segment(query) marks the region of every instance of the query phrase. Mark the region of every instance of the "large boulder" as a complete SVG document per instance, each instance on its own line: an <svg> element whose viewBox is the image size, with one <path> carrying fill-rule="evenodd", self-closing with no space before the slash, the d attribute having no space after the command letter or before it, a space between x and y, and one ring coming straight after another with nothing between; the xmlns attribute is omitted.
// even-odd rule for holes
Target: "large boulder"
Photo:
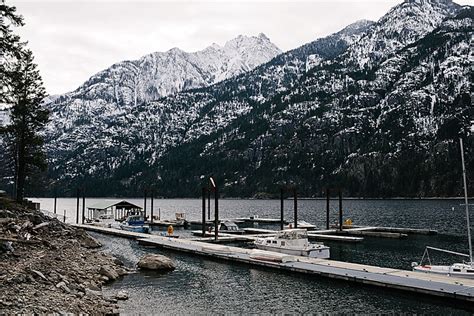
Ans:
<svg viewBox="0 0 474 316"><path fill-rule="evenodd" d="M174 270L176 267L175 263L169 258L165 256L156 254L148 254L141 258L138 263L138 267L141 269L153 270L166 271Z"/></svg>

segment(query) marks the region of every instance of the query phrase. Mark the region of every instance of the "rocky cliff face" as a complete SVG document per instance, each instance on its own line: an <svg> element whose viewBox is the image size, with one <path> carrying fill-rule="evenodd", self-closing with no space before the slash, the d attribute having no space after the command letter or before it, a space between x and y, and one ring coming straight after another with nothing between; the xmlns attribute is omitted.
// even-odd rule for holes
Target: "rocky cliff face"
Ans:
<svg viewBox="0 0 474 316"><path fill-rule="evenodd" d="M320 195L326 186L339 186L345 188L347 194L358 196L430 196L455 195L461 192L458 136L466 137L469 169L472 176L474 167L472 155L473 139L470 129L473 115L472 100L472 53L469 47L473 33L473 9L467 8L454 18L448 18L433 30L393 52L389 52L379 61L374 60L371 64L347 62L354 51L358 50L359 43L355 43L345 53L314 68L286 92L255 108L232 126L208 137L171 151L162 168L163 178L200 173L221 175L226 190L241 195L248 195L259 191L276 192L279 185L298 184L304 195ZM182 164L174 163L184 156L199 156L199 160ZM378 32L374 26L366 36L373 37L370 32ZM184 170L175 176L177 170Z"/></svg>
<svg viewBox="0 0 474 316"><path fill-rule="evenodd" d="M206 88L185 91L151 102L138 102L128 111L118 107L112 107L105 101L91 108L84 106L74 112L54 108L60 124L49 130L52 175L66 185L86 181L104 192L137 192L145 183L159 185L165 195L197 195L202 175L213 174L220 179L224 193L234 195L251 195L258 191L275 191L278 186L292 183L300 185L304 195L318 195L326 185L340 185L351 195L372 196L417 195L442 195L455 194L459 187L456 139L460 135L469 136L470 128L472 75L469 65L473 59L469 49L472 36L472 7L463 8L449 1L412 0L396 6L376 23L362 21L348 27L340 32L285 53L250 71ZM474 145L468 140L468 151Z"/></svg>
<svg viewBox="0 0 474 316"><path fill-rule="evenodd" d="M76 90L61 96L53 101L57 106L64 108L74 105L81 107L89 101L101 101L113 104L118 107L131 105L135 106L139 103L153 100L188 89L204 87L232 77L252 69L278 55L281 51L262 33L256 37L240 36L227 42L223 47L214 44L201 51L190 53L174 48L164 52L157 52L144 56L138 60L119 62L93 76Z"/></svg>
<svg viewBox="0 0 474 316"><path fill-rule="evenodd" d="M367 52L368 38L394 43L389 37L384 37L393 26L402 24L393 13L400 11L396 7L370 28L362 38L337 57L320 62L288 89L262 104L253 107L251 111L228 127L186 145L171 150L169 155L164 159L160 174L167 179L194 175L193 183L199 183L198 174L220 174L226 191L236 195L251 195L258 191L277 192L280 185L297 184L304 195L320 195L326 186L342 186L350 196L424 196L455 195L461 192L458 136L467 137L467 152L471 152L473 144L470 130L472 113L472 75L469 65L473 61L469 47L473 32L472 8L466 8L453 18L451 11L457 6L442 2L437 9L445 8L445 20L433 28L432 24L411 25L410 39L397 39L401 47L394 45L375 55ZM418 19L432 11L436 2L413 2L405 2L399 8L412 5L421 10ZM175 163L188 156L200 158L193 162ZM468 160L468 168L473 175L473 158ZM365 58L367 62L359 62L354 56Z"/></svg>
<svg viewBox="0 0 474 316"><path fill-rule="evenodd" d="M112 187L122 190L142 178L141 167L156 165L158 161L167 150L211 132L216 126L225 127L236 118L246 114L253 104L263 102L279 91L288 88L305 73L307 56L317 54L323 58L331 58L343 52L351 42L359 38L371 23L364 20L338 33L303 46L287 53L283 54L247 73L219 83L207 88L182 92L153 102L139 102L120 106L103 98L71 100L65 101L58 97L51 105L52 117L47 133L51 172L51 176L65 184L74 183L79 179L114 178L118 176L120 180L102 185L105 191ZM225 45L231 47L242 47L241 42L246 38L240 37ZM266 40L262 34L259 38ZM235 91L236 84L240 90Z"/></svg>

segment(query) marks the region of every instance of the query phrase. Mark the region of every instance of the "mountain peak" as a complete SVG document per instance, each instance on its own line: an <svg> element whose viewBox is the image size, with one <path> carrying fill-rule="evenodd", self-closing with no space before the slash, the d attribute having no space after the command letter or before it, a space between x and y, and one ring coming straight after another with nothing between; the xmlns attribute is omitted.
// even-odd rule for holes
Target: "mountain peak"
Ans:
<svg viewBox="0 0 474 316"><path fill-rule="evenodd" d="M270 60L281 52L275 45L268 40L262 40L262 37L240 35L227 42L224 47L214 43L201 51L187 52L177 47L172 48L164 52L157 52L146 55L137 60L119 62L108 68L94 75L76 90L67 94L73 102L81 103L85 100L100 100L116 106L124 106L135 105L139 102L154 100L184 90L204 87L240 74Z"/></svg>
<svg viewBox="0 0 474 316"><path fill-rule="evenodd" d="M262 47L274 56L278 55L282 52L277 46L273 44L265 34L261 33L257 36L252 36L240 35L233 39L225 43L224 48L225 50L232 51L246 52L245 54L251 57L251 54L258 54L259 47Z"/></svg>
<svg viewBox="0 0 474 316"><path fill-rule="evenodd" d="M270 40L262 31L260 34L259 32L258 38L262 39L263 40L270 41Z"/></svg>
<svg viewBox="0 0 474 316"><path fill-rule="evenodd" d="M424 4L428 3L435 4L454 4L452 0L406 0L403 2L408 3Z"/></svg>
<svg viewBox="0 0 474 316"><path fill-rule="evenodd" d="M184 51L177 47L174 47L168 50L169 53L175 53L173 54L180 53L184 53Z"/></svg>
<svg viewBox="0 0 474 316"><path fill-rule="evenodd" d="M362 32L375 23L374 21L366 20L367 19L363 19L355 22L347 26L339 32L337 33L343 33L349 35L350 35Z"/></svg>
<svg viewBox="0 0 474 316"><path fill-rule="evenodd" d="M348 52L351 56L351 60L360 65L377 63L396 51L409 44L413 43L439 26L446 18L454 16L462 7L450 0L405 0L404 2L395 6L386 14L370 27L366 34L357 45L351 48Z"/></svg>
<svg viewBox="0 0 474 316"><path fill-rule="evenodd" d="M450 14L454 14L461 6L450 0L405 0L404 2L396 6L392 9L403 8L413 8L415 7L422 8L423 11L426 10L432 11L435 7L439 10L444 10ZM417 12L412 12L415 13Z"/></svg>

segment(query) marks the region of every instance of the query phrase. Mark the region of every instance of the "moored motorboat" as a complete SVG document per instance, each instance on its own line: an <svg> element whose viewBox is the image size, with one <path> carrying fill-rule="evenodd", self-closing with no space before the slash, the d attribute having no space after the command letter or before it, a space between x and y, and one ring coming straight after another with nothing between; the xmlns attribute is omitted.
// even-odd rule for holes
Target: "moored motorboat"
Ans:
<svg viewBox="0 0 474 316"><path fill-rule="evenodd" d="M316 225L314 225L308 222L302 220L297 222L297 227L303 229L309 230L313 230L316 229ZM291 223L287 225L286 224L285 229L290 229L294 228L294 224L292 223Z"/></svg>
<svg viewBox="0 0 474 316"><path fill-rule="evenodd" d="M273 237L266 237L258 238L254 243L258 249L277 252L295 256L302 256L326 259L330 257L330 248L322 244L315 244L308 241L307 231L303 229L291 229L289 230L284 230L279 232Z"/></svg>
<svg viewBox="0 0 474 316"><path fill-rule="evenodd" d="M235 222L227 220L223 221L218 225L218 231L222 233L231 234L235 234L240 235L245 234L245 230L239 228L237 224ZM211 231L214 231L214 229L212 226Z"/></svg>
<svg viewBox="0 0 474 316"><path fill-rule="evenodd" d="M123 230L134 232L143 233L150 233L150 227L147 225L145 225L144 217L140 215L132 215L127 217L127 218L124 222L120 224L120 228Z"/></svg>
<svg viewBox="0 0 474 316"><path fill-rule="evenodd" d="M147 223L151 226L166 227L170 226L177 227L185 227L187 226L187 222L185 217L185 213L175 213L176 220L154 220Z"/></svg>

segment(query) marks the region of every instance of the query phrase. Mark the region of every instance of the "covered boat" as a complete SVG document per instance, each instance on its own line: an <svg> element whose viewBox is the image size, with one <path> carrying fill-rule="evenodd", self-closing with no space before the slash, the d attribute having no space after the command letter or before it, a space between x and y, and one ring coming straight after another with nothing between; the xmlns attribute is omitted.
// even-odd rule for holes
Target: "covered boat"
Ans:
<svg viewBox="0 0 474 316"><path fill-rule="evenodd" d="M232 221L226 220L225 220L218 225L219 232L230 234L234 234L241 235L245 233L246 232L242 229L240 229L236 223ZM215 231L213 227L211 231Z"/></svg>
<svg viewBox="0 0 474 316"><path fill-rule="evenodd" d="M277 252L295 256L303 256L326 259L330 257L330 248L321 244L313 244L308 241L307 231L303 229L291 229L289 230L285 230L278 232L276 236L272 237L265 237L259 238L254 242L255 246L259 249Z"/></svg>
<svg viewBox="0 0 474 316"><path fill-rule="evenodd" d="M134 232L145 233L150 233L150 227L147 225L145 225L144 217L141 215L130 215L132 216L128 216L124 222L120 224L120 228L123 230Z"/></svg>

